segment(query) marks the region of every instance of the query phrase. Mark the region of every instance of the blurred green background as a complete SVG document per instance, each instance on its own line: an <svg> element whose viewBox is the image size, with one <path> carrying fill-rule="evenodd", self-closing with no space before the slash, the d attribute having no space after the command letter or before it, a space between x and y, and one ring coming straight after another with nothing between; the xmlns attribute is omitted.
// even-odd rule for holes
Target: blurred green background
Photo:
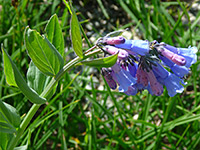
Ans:
<svg viewBox="0 0 200 150"><path fill-rule="evenodd" d="M21 138L19 145L22 145L29 141L29 149L127 149L143 149L147 150L154 149L187 149L189 150L200 149L200 78L200 62L198 58L197 63L192 66L191 72L186 78L187 84L183 93L179 94L170 99L166 91L159 97L149 95L147 91L139 93L135 96L127 96L121 93L107 89L101 76L99 71L95 68L83 66L71 69L62 79L59 83L57 90L53 98L47 103L41 107L28 128ZM129 28L123 35L129 39L139 39L153 41L153 40L162 41L174 46L181 47L196 46L199 50L200 46L200 1L140 0L73 0L73 6L77 13L81 25L92 46L96 39L109 33L116 30ZM29 66L30 59L27 54L24 44L24 31L26 26L29 26L42 34L45 26L49 18L56 13L59 18L65 41L65 50L66 62L75 56L71 45L69 32L70 28L70 14L64 3L60 0L0 0L0 41L11 56L21 73L26 77L26 73ZM6 83L3 68L3 63L1 58L0 65L0 98L4 101L16 107L22 117L26 114L32 105L21 93L17 88L11 87ZM83 45L85 51L89 46L83 37ZM74 79L72 84L68 86L71 80ZM81 72L78 77L77 72Z"/></svg>

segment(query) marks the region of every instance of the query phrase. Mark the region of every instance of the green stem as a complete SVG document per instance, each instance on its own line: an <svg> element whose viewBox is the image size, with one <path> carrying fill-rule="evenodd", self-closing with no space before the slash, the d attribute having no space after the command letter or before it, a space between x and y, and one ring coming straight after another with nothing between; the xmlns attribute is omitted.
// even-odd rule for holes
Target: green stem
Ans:
<svg viewBox="0 0 200 150"><path fill-rule="evenodd" d="M98 51L89 52L89 50L83 59L78 57L75 58L64 66L58 73L55 77L56 78L52 78L52 79L48 85L45 89L41 94L40 96L46 98L56 84L67 71L76 65L76 64L85 59L100 52L100 50L96 50ZM15 137L14 135L10 142L7 149L9 150L13 150L17 144L21 136L26 128L37 111L41 105L42 104L33 104L31 108L24 119L20 125L19 129L18 129Z"/></svg>

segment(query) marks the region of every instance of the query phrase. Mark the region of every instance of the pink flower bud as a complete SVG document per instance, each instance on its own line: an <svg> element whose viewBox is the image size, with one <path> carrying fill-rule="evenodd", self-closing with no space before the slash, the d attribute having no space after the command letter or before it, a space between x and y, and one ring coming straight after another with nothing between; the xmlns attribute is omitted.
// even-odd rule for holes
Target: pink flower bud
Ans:
<svg viewBox="0 0 200 150"><path fill-rule="evenodd" d="M185 58L168 50L164 48L163 48L161 49L160 50L161 54L167 58L169 59L176 64L180 66L184 66L186 63L186 62Z"/></svg>
<svg viewBox="0 0 200 150"><path fill-rule="evenodd" d="M176 64L180 66L184 66L186 63L186 59L183 57L179 55L175 54L172 58L171 60Z"/></svg>
<svg viewBox="0 0 200 150"><path fill-rule="evenodd" d="M125 42L125 38L121 36L117 36L119 37L114 37L106 38L104 39L104 43L110 45L114 45L123 44Z"/></svg>
<svg viewBox="0 0 200 150"><path fill-rule="evenodd" d="M105 47L106 49L105 50L112 55L119 53L118 54L118 58L121 59L127 59L129 55L127 51L117 48L113 46L106 45Z"/></svg>

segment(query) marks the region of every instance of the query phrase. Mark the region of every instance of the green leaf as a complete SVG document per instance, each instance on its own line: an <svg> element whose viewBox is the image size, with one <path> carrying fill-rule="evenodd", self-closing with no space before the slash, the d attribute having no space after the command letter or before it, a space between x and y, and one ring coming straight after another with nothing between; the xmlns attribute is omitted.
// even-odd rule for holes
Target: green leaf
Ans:
<svg viewBox="0 0 200 150"><path fill-rule="evenodd" d="M31 61L29 65L29 67L27 73L27 82L28 86L35 90L38 94L41 94L42 93L44 89L47 85L51 79L51 77L49 76L47 76L40 71L34 64L32 61Z"/></svg>
<svg viewBox="0 0 200 150"><path fill-rule="evenodd" d="M40 71L34 64L31 60L27 73L27 78L28 86L33 89L40 95L51 80L53 78L49 76L47 76ZM55 93L56 89L57 86L55 86L53 90L51 92L47 97L47 99L49 98Z"/></svg>
<svg viewBox="0 0 200 150"><path fill-rule="evenodd" d="M16 130L6 119L5 121L5 119L1 113L0 114L0 132L6 133L10 133L11 134L17 131Z"/></svg>
<svg viewBox="0 0 200 150"><path fill-rule="evenodd" d="M51 42L61 55L62 56L64 56L64 41L61 27L60 26L57 15L56 14L52 16L49 20L45 28L45 29L47 36L48 40Z"/></svg>
<svg viewBox="0 0 200 150"><path fill-rule="evenodd" d="M20 124L21 120L20 116L17 111L14 107L6 103L1 100L0 101L0 111L5 118L15 127L18 127Z"/></svg>
<svg viewBox="0 0 200 150"><path fill-rule="evenodd" d="M96 67L109 67L113 66L116 62L118 57L118 54L114 54L116 55L112 55L108 57L95 59L90 61L84 61L79 63L80 65L84 64L85 65Z"/></svg>
<svg viewBox="0 0 200 150"><path fill-rule="evenodd" d="M37 94L37 92L30 88L29 87L26 83L26 82L22 76L14 63L8 54L6 50L3 49L3 48L2 46L2 51L3 51L4 58L9 59L10 62L12 66L12 68L9 68L13 70L14 78L15 81L18 87L27 98L32 102L37 104L41 104L46 102L46 99L41 97ZM8 62L6 61L4 61L4 63ZM4 64L4 66L8 66L5 64Z"/></svg>
<svg viewBox="0 0 200 150"><path fill-rule="evenodd" d="M77 55L81 58L83 58L82 44L82 40L80 27L78 19L76 14L72 6L73 5L69 5L71 6L72 13L70 25L70 30L71 28L70 32L72 44L74 50Z"/></svg>
<svg viewBox="0 0 200 150"><path fill-rule="evenodd" d="M6 81L10 86L14 86L17 87L17 85L15 81L14 74L12 67L12 65L9 59L5 53L3 53L3 57L4 67L4 73L6 77Z"/></svg>
<svg viewBox="0 0 200 150"><path fill-rule="evenodd" d="M6 150L7 145L9 140L9 134L2 132L0 132L0 142L1 140L0 145L0 149L5 150Z"/></svg>
<svg viewBox="0 0 200 150"><path fill-rule="evenodd" d="M45 36L41 36L37 31L33 30L31 30L28 26L25 31L25 42L26 48L30 57L39 70L45 74L51 76L55 76L63 66L64 62L62 57L58 51L56 49L49 41Z"/></svg>

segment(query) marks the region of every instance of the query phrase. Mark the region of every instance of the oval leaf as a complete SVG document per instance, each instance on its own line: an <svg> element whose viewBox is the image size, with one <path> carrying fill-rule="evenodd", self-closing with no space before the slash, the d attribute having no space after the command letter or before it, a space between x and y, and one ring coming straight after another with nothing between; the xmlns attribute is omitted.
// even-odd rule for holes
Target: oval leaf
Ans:
<svg viewBox="0 0 200 150"><path fill-rule="evenodd" d="M11 64L9 59L5 53L3 51L3 55L4 69L4 73L6 77L6 81L10 86L14 86L17 87L17 85L15 81L14 74L12 67L12 64Z"/></svg>
<svg viewBox="0 0 200 150"><path fill-rule="evenodd" d="M3 116L1 112L0 113L0 132L7 133L12 133L16 132L16 130L13 126L13 125L10 124L7 119Z"/></svg>
<svg viewBox="0 0 200 150"><path fill-rule="evenodd" d="M27 73L27 82L29 87L33 89L40 95L51 80L52 78L53 77L47 76L40 71L34 64L31 60ZM46 98L48 99L54 94L56 90L57 84L56 85Z"/></svg>
<svg viewBox="0 0 200 150"><path fill-rule="evenodd" d="M45 28L45 29L47 36L48 40L51 42L61 55L62 56L64 56L64 40L61 27L60 26L57 15L56 14L52 16L49 20Z"/></svg>
<svg viewBox="0 0 200 150"><path fill-rule="evenodd" d="M72 44L74 50L77 55L81 58L83 58L82 43L81 31L80 28L78 19L74 10L73 9L72 5L70 5L71 7L72 13L70 25L70 30L71 28L70 32Z"/></svg>
<svg viewBox="0 0 200 150"><path fill-rule="evenodd" d="M15 127L18 127L20 124L21 120L20 116L17 111L14 107L4 102L3 103L1 99L0 102L0 111L5 118Z"/></svg>
<svg viewBox="0 0 200 150"><path fill-rule="evenodd" d="M28 26L25 31L25 42L26 48L30 57L39 70L45 74L51 76L55 76L63 66L64 62L62 57L60 54L55 48L49 41L48 39L43 36L40 35L37 31L33 30L31 30Z"/></svg>
<svg viewBox="0 0 200 150"><path fill-rule="evenodd" d="M3 49L3 46L2 49L2 50L4 54L4 57L7 57L6 60L7 58L10 62L11 63L14 76L14 79L18 87L27 98L32 102L37 104L41 104L46 102L46 99L41 97L37 94L37 92L30 88L29 87L26 83L26 82L22 76L14 63L6 51L6 50ZM6 65L4 64L4 66L8 66ZM5 61L4 62L5 64Z"/></svg>
<svg viewBox="0 0 200 150"><path fill-rule="evenodd" d="M84 61L79 64L82 64L95 67L109 67L113 66L116 62L118 57L118 54L114 54L116 55L112 55L108 57L95 59L90 61Z"/></svg>

